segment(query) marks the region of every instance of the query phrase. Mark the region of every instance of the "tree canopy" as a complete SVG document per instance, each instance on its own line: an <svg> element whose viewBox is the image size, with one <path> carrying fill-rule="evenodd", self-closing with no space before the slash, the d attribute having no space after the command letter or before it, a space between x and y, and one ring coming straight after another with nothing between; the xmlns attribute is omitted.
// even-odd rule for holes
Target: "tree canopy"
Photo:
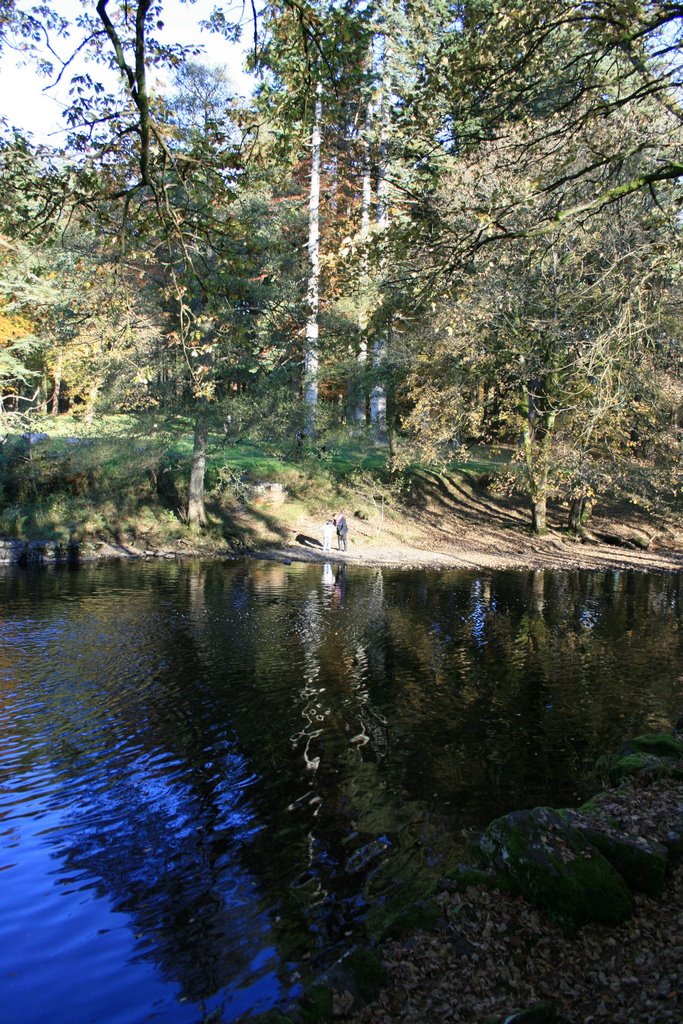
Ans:
<svg viewBox="0 0 683 1024"><path fill-rule="evenodd" d="M184 409L195 417L196 450L188 518L203 523L203 449L210 421L290 436L299 455L333 425L352 434L368 424L391 445L394 470L417 456L446 462L469 443L507 446L519 468L513 480L529 496L534 529L545 529L545 502L556 493L568 498L573 527L600 490L632 492L635 466L648 465L648 499L678 492L681 454L681 178L683 174L683 6L668 2L501 0L427 4L385 0L269 0L234 17L226 6L187 2L206 32L244 41L244 58L257 80L252 98L236 100L224 70L202 63L201 45L167 22L163 0L91 0L71 22L54 6L8 0L0 5L0 48L20 51L51 81L70 81L66 144L58 151L4 126L0 148L0 376L4 422L30 408Z"/></svg>

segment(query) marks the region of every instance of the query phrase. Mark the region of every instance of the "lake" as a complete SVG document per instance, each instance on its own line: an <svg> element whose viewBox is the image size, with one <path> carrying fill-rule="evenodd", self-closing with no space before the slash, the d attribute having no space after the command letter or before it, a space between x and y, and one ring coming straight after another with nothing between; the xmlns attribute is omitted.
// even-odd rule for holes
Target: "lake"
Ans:
<svg viewBox="0 0 683 1024"><path fill-rule="evenodd" d="M437 872L444 858L456 856L469 832L512 808L575 804L590 795L595 759L641 731L668 729L683 711L683 586L681 574L554 572L408 571L241 560L233 562L102 563L73 569L0 570L0 1020L25 1024L197 1022L210 1013L227 1022L249 1009L263 1010L297 992L302 973L323 967L347 944L363 940L367 919L393 891L394 880L420 864Z"/></svg>

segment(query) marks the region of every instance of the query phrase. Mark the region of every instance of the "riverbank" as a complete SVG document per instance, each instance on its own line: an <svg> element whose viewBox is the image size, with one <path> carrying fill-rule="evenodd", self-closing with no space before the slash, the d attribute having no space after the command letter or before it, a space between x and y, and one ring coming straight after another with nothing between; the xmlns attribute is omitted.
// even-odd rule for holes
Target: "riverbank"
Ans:
<svg viewBox="0 0 683 1024"><path fill-rule="evenodd" d="M492 524L485 528L468 523L434 529L424 524L414 523L409 531L388 525L378 533L366 522L352 518L348 550L325 552L316 534L319 523L313 517L301 517L285 538L261 537L257 543L226 544L222 541L190 534L170 544L141 544L138 537L119 543L94 539L79 545L66 546L46 541L0 540L0 564L34 565L87 562L104 559L193 558L224 558L247 557L284 562L326 563L331 562L372 567L479 570L635 570L645 572L679 572L683 570L683 540L675 529L668 528L664 544L654 535L647 547L640 547L633 537L632 529L621 527L609 520L603 526L603 532L615 538L613 544L602 541L595 530L582 539L555 532L535 537L520 526L515 529L503 529Z"/></svg>
<svg viewBox="0 0 683 1024"><path fill-rule="evenodd" d="M677 752L644 758L639 770L625 758L613 760L628 776L620 785L597 794L580 812L555 812L548 808L511 814L490 825L477 847L490 850L492 835L508 835L498 867L486 872L462 866L446 875L429 901L414 905L425 925L412 924L397 934L396 928L370 952L350 952L307 993L299 1004L255 1018L265 1024L323 1024L334 1019L350 1024L561 1024L677 1024L683 1017L683 863L683 786L679 742ZM595 885L582 920L553 916L570 892L578 902ZM605 915L607 894L622 887L630 904ZM529 846L512 844L513 829L533 820L541 830L525 833ZM603 864L602 882L582 865L596 859ZM633 743L657 741L662 737L645 736ZM406 923L415 918L406 907Z"/></svg>
<svg viewBox="0 0 683 1024"><path fill-rule="evenodd" d="M618 928L588 923L572 938L524 899L480 886L472 886L463 892L443 890L438 899L444 927L431 933L417 931L402 941L386 941L378 951L389 980L377 1000L348 1018L348 1024L414 1024L426 1021L436 1024L469 1024L506 1021L535 1024L677 1024L683 1017L683 866L679 861L670 871L662 894L655 897L635 893L635 913ZM636 783L614 792L600 808L607 825L617 819L625 832L655 844L683 826L683 782L666 779L647 785ZM536 1005L535 1015L513 1016Z"/></svg>
<svg viewBox="0 0 683 1024"><path fill-rule="evenodd" d="M171 532L163 515L137 524L137 529L120 533L114 538L107 534L73 538L75 542L0 540L0 562L23 564L121 558L232 558L244 555L286 562L338 562L380 567L443 569L622 570L677 572L683 570L683 523L672 516L654 516L634 505L598 508L579 538L565 531L566 507L550 505L547 532L541 536L530 533L528 508L520 498L497 494L462 474L445 477L433 474L409 497L384 504L359 500L353 492L328 500L340 502L330 509L326 499L305 502L292 498L280 484L260 484L243 500L232 505L204 531L195 531L177 522ZM350 527L348 551L322 551L322 523L342 507Z"/></svg>
<svg viewBox="0 0 683 1024"><path fill-rule="evenodd" d="M333 560L377 566L479 569L637 569L643 571L679 571L683 566L683 509L675 487L659 500L651 486L628 497L602 494L578 538L567 533L568 501L552 500L547 509L547 534L532 535L528 500L516 489L510 451L474 449L467 460L445 470L416 465L395 474L388 473L386 449L362 439L339 444L323 457L293 461L245 442L230 444L216 435L206 473L206 529L193 529L186 522L186 485L193 442L189 423L181 418L105 417L88 427L70 417L47 418L25 458L25 438L15 438L14 462L6 445L0 517L0 563L45 563L133 557L233 557L243 554L289 561L323 561L322 532L324 521L343 509L350 527L348 553L330 553Z"/></svg>
<svg viewBox="0 0 683 1024"><path fill-rule="evenodd" d="M541 536L530 533L528 506L519 496L498 494L465 475L424 475L411 501L405 497L400 507L383 510L374 508L369 516L351 507L345 509L350 529L348 552L333 552L333 559L353 563L405 567L483 569L635 569L643 571L680 571L683 567L683 524L672 517L656 517L633 505L598 508L580 537L572 536L565 529L567 510L560 504L552 504L548 511L548 532ZM325 561L321 540L325 512L322 508L318 516L300 515L283 536L258 546L260 555L303 561ZM251 528L249 512L245 511L245 526Z"/></svg>
<svg viewBox="0 0 683 1024"><path fill-rule="evenodd" d="M326 553L306 539L292 538L292 543L244 550L251 557L273 560L323 563L330 562L392 568L459 569L475 570L480 569L502 570L517 569L540 570L626 570L676 572L683 571L683 551L653 548L646 550L548 535L534 538L523 534L502 537L492 530L485 536L462 536L451 541L424 538L424 545L402 543L393 536L383 540L358 536L361 531L356 530L347 552L334 550Z"/></svg>
<svg viewBox="0 0 683 1024"><path fill-rule="evenodd" d="M402 929L394 922L373 950L353 949L305 992L298 1003L257 1016L239 1017L241 1024L254 1020L267 1024L324 1024L335 1019L350 1024L576 1024L677 1024L683 1017L683 764L679 734L646 734L625 745L621 754L611 758L607 773L612 783L574 813L543 808L509 814L491 824L470 849L479 869L462 866L448 868L431 897L404 909ZM497 856L494 836L505 838Z"/></svg>

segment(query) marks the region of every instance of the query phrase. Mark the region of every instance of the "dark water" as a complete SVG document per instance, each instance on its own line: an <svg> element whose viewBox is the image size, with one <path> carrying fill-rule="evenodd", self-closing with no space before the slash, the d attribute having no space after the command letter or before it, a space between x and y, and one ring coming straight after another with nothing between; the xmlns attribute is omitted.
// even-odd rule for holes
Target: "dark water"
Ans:
<svg viewBox="0 0 683 1024"><path fill-rule="evenodd" d="M323 963L334 947L361 934L368 907L381 903L395 869L438 858L462 832L514 807L575 803L587 794L586 772L598 754L641 730L667 728L683 709L683 589L680 575L557 573L434 573L366 570L240 562L225 564L104 564L73 571L5 572L0 585L0 1021L27 1024L135 1024L142 1021L195 1022L214 1009L228 1022L247 1008L264 1009L296 989L300 964Z"/></svg>

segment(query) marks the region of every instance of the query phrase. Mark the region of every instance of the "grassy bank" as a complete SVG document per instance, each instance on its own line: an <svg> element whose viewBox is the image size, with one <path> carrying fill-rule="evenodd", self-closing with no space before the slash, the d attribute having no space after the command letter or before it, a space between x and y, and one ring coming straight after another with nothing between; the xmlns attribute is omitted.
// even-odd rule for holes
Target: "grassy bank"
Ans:
<svg viewBox="0 0 683 1024"><path fill-rule="evenodd" d="M34 421L31 434L9 435L3 447L0 475L0 535L11 538L56 540L65 543L97 539L118 543L172 544L189 534L185 514L194 425L185 417L122 416L102 417L89 423L71 416L47 417ZM327 444L296 451L293 445L274 441L260 445L215 432L209 435L205 481L209 525L202 539L208 544L248 544L260 539L277 540L303 515L322 515L344 504L366 517L387 513L401 501L401 483L389 478L386 449L367 439L332 438Z"/></svg>
<svg viewBox="0 0 683 1024"><path fill-rule="evenodd" d="M187 417L121 416L99 418L90 423L67 414L34 421L31 434L9 435L0 447L0 538L68 544L111 544L139 549L212 552L287 548L310 553L320 546L322 523L340 508L353 520L352 547L358 556L388 563L432 564L437 557L458 565L575 567L625 564L617 549L642 551L650 560L641 567L670 568L679 562L652 560L653 554L683 551L680 513L673 507L657 514L635 501L600 501L580 544L567 531L567 503L554 502L549 510L550 534L542 546L530 533L529 502L515 485L512 452L482 448L466 452L444 472L416 464L392 475L388 465L389 450L366 435L337 434L317 443L269 439L259 444L218 431L209 434L205 478L208 527L199 533L188 526L185 514L195 424ZM599 555L600 544L609 548Z"/></svg>

